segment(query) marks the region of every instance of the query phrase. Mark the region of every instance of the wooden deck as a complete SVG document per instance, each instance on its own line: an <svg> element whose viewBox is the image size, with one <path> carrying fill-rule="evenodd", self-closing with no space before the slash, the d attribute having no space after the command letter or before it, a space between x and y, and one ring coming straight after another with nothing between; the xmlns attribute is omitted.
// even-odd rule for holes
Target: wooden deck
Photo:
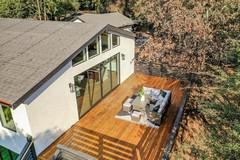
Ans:
<svg viewBox="0 0 240 160"><path fill-rule="evenodd" d="M37 157L41 160L50 160L56 149L56 144L62 144L70 148L86 153L99 159L114 160L126 160L133 159L152 160L159 159L162 155L165 145L180 104L184 96L184 92L181 87L180 81L172 80L165 78L149 76L135 73L128 79L124 83L120 85L76 123L72 128L67 131L50 146ZM166 115L166 116L159 129L152 128L121 120L115 118L115 116L119 111L122 105L122 101L128 96L130 96L138 90L142 86L172 90L172 95L171 104Z"/></svg>

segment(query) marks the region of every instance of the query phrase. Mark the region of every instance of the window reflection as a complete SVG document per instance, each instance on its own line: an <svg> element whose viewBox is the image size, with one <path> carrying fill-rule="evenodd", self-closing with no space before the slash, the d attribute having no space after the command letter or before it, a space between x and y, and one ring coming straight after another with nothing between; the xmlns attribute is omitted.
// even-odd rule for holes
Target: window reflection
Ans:
<svg viewBox="0 0 240 160"><path fill-rule="evenodd" d="M93 105L101 99L101 92L100 75L100 65L96 65L98 66L94 67L88 71L89 77L89 79L90 93L91 104Z"/></svg>
<svg viewBox="0 0 240 160"><path fill-rule="evenodd" d="M94 41L88 45L88 52L89 58L91 58L97 55L98 53L98 46L97 41L99 40L96 40Z"/></svg>
<svg viewBox="0 0 240 160"><path fill-rule="evenodd" d="M79 117L80 117L89 110L91 106L90 102L89 91L89 87L88 76L87 72L82 73L74 77L75 84L76 100L77 100L78 110L81 111L79 115Z"/></svg>
<svg viewBox="0 0 240 160"><path fill-rule="evenodd" d="M112 86L113 88L117 86L119 83L119 55L115 56L114 56L111 61L111 66L112 80Z"/></svg>
<svg viewBox="0 0 240 160"><path fill-rule="evenodd" d="M101 40L102 52L106 51L106 50L110 49L110 38L109 33L104 32L101 36Z"/></svg>
<svg viewBox="0 0 240 160"><path fill-rule="evenodd" d="M120 45L120 36L113 34L112 35L112 46L115 47L119 45Z"/></svg>
<svg viewBox="0 0 240 160"><path fill-rule="evenodd" d="M102 65L101 70L102 86L102 91L104 97L111 89L111 67L109 59L108 61L105 61Z"/></svg>
<svg viewBox="0 0 240 160"><path fill-rule="evenodd" d="M83 50L72 60L72 64L75 65L79 63L84 62L86 59L86 53L85 49Z"/></svg>
<svg viewBox="0 0 240 160"><path fill-rule="evenodd" d="M1 105L0 103L0 119L3 127L4 127L11 130L16 131L16 129L12 115L11 110L9 107L10 106Z"/></svg>

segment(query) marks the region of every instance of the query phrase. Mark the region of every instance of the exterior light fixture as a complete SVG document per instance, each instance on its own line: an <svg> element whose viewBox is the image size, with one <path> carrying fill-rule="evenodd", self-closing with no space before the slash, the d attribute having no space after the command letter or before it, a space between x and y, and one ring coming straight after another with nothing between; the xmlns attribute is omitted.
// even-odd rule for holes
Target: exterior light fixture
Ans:
<svg viewBox="0 0 240 160"><path fill-rule="evenodd" d="M130 62L132 64L135 60L135 56Z"/></svg>
<svg viewBox="0 0 240 160"><path fill-rule="evenodd" d="M124 59L125 61L125 54L122 53L121 56L123 61Z"/></svg>
<svg viewBox="0 0 240 160"><path fill-rule="evenodd" d="M70 92L72 93L75 92L75 85L73 83L69 83Z"/></svg>

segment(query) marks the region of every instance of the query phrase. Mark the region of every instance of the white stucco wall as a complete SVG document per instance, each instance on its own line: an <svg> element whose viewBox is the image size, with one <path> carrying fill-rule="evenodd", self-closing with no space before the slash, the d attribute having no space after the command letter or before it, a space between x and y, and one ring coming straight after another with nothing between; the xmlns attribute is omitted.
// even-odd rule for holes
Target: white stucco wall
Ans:
<svg viewBox="0 0 240 160"><path fill-rule="evenodd" d="M73 83L73 79L71 71L71 64L69 63L56 74L26 101L27 105L26 108L28 115L33 137L35 144L35 148L38 155L41 152L65 131L71 127L74 123L78 121L78 117L77 106L75 97L75 93L70 92L69 83Z"/></svg>
<svg viewBox="0 0 240 160"><path fill-rule="evenodd" d="M78 121L78 113L75 92L70 92L69 83L74 83L74 76L83 72L118 53L120 53L120 78L121 82L127 79L134 71L134 61L133 63L134 54L135 40L131 38L121 37L120 38L120 45L91 59L90 59L83 63L73 67L70 61L68 64L67 64L57 73L42 86L29 97L20 107L17 107L16 111L13 111L14 115L14 119L20 128L23 128L21 132L29 134L34 137L35 146L37 154L41 153L44 149L48 146L75 123ZM15 145L15 147L9 145L7 139L4 144L7 148L11 148L15 151L20 151L23 143L24 145L26 140L23 135L19 136L15 133L11 133L11 135L8 139L12 139L11 141L21 145ZM122 60L121 54L125 54L125 60ZM16 113L20 108L23 113ZM0 126L0 133L2 132ZM12 132L10 131L3 131L6 132Z"/></svg>
<svg viewBox="0 0 240 160"><path fill-rule="evenodd" d="M22 104L15 109L11 109L12 115L15 123L16 129L17 131L15 132L10 130L3 127L1 123L0 124L0 145L5 147L19 154L22 150L26 143L27 142L25 137L28 135L31 135L31 131L27 114L26 109L24 104Z"/></svg>
<svg viewBox="0 0 240 160"><path fill-rule="evenodd" d="M120 57L120 62L121 83L125 80L133 73L134 73L134 64L135 48L135 40L123 37L121 37L121 42L120 53L125 55L125 60L122 60L121 54Z"/></svg>

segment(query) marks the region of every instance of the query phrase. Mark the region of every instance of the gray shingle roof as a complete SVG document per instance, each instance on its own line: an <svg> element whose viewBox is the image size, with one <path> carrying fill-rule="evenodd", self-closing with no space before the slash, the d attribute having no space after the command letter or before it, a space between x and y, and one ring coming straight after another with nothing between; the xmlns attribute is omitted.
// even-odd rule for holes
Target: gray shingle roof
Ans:
<svg viewBox="0 0 240 160"><path fill-rule="evenodd" d="M132 25L134 24L134 21L127 17L117 12L115 12L113 13L95 14L85 14L78 16L79 19L87 23L92 24L109 24L116 27L122 27Z"/></svg>
<svg viewBox="0 0 240 160"><path fill-rule="evenodd" d="M107 28L105 24L95 24L64 22L36 21L31 20L9 19L0 18L0 100L14 105L18 101L47 77L60 66L68 60L70 61L73 56L77 54L76 52L98 33ZM111 25L110 28L114 28ZM124 32L130 35L130 33Z"/></svg>

